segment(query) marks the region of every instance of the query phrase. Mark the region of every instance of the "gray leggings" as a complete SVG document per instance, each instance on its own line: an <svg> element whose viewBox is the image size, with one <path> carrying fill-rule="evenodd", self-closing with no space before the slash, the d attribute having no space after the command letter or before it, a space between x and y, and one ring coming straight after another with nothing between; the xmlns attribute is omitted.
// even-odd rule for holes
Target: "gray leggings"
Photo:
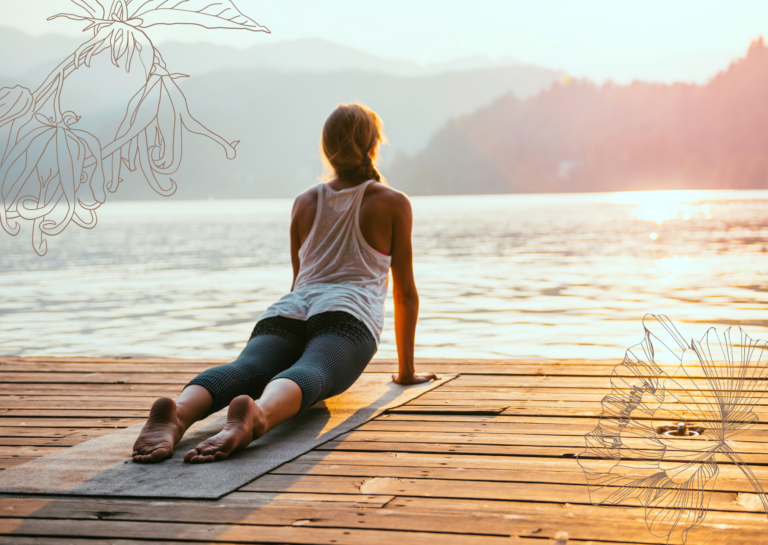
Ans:
<svg viewBox="0 0 768 545"><path fill-rule="evenodd" d="M269 382L278 378L288 378L298 384L303 393L300 412L318 402L344 392L358 379L378 348L370 331L362 322L347 312L331 311L315 315L305 321L278 316L266 318L257 323L246 346L235 361L206 370L193 379L187 386L194 384L205 387L213 397L212 413L228 406L236 396L246 395L258 400Z"/></svg>

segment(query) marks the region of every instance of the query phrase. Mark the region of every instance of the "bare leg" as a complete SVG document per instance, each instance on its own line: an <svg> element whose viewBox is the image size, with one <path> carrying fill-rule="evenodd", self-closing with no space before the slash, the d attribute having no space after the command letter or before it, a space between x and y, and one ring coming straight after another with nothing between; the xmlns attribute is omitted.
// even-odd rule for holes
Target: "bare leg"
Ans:
<svg viewBox="0 0 768 545"><path fill-rule="evenodd" d="M173 455L174 448L188 428L195 422L205 417L211 409L213 402L213 398L206 388L198 385L192 385L184 389L176 402L166 397L160 398L153 403L148 420L134 444L133 461L139 463L156 463Z"/></svg>
<svg viewBox="0 0 768 545"><path fill-rule="evenodd" d="M253 441L286 420L296 415L300 409L303 394L301 389L294 381L284 378L279 378L268 384L259 400L255 402L247 395L238 396L230 403L226 425L222 431L201 443L185 454L184 461L192 463L202 463L223 460L231 453L244 448Z"/></svg>

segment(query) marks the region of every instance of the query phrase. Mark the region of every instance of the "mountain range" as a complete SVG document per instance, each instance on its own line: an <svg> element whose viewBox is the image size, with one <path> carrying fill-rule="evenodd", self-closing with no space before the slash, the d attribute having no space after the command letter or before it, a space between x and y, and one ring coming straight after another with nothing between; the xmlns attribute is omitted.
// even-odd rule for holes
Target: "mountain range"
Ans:
<svg viewBox="0 0 768 545"><path fill-rule="evenodd" d="M177 80L186 95L192 114L202 123L229 141L240 140L237 158L228 162L218 146L195 134L185 134L183 164L174 178L179 186L174 198L223 198L290 197L315 183L322 169L317 146L324 121L338 103L360 101L377 111L383 118L390 145L382 148L381 164L384 171L397 155L416 155L448 120L471 113L503 96L531 97L563 77L559 71L521 64L512 59L467 58L448 63L423 65L395 59L386 59L321 40L311 39L288 42L266 43L243 50L202 43L191 44L165 43L157 45L171 72L188 74L192 77ZM67 79L61 106L82 116L77 128L91 131L104 142L109 141L123 116L129 99L142 85L140 66L128 73L111 65L105 53L95 57L90 68L82 68ZM25 85L33 90L69 51L74 51L81 41L57 36L31 37L11 29L0 27L0 86ZM139 176L127 175L113 199L159 198Z"/></svg>
<svg viewBox="0 0 768 545"><path fill-rule="evenodd" d="M751 43L746 55L702 85L635 82L629 85L605 84L601 86L585 80L563 80L534 96L522 98L509 94L471 114L452 118L431 139L426 148L414 154L400 153L389 166L386 175L408 194L437 194L610 191L665 189L768 188L768 110L765 106L765 92L768 87L768 49L761 38Z"/></svg>

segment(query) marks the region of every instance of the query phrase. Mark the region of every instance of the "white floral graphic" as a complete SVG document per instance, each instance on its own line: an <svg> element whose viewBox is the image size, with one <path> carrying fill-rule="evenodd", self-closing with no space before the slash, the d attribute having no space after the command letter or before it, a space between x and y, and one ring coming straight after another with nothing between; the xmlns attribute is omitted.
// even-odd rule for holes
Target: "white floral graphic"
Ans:
<svg viewBox="0 0 768 545"><path fill-rule="evenodd" d="M161 195L170 197L178 188L170 176L178 170L182 157L182 129L208 137L222 146L228 159L235 159L237 141L229 142L208 129L191 115L184 95L173 80L185 75L170 73L160 53L145 30L156 25L193 25L202 28L270 32L265 28L241 13L231 0L71 0L79 9L79 13L60 13L48 19L61 17L87 24L83 30L93 35L55 69L35 92L20 86L0 89L0 194L4 203L0 210L0 226L13 237L20 233L19 220L29 220L33 223L32 241L35 252L42 257L47 253L46 236L58 235L72 222L84 228L93 228L97 221L95 210L105 202L107 193L118 190L122 168L139 169L150 186ZM61 111L61 94L66 78L81 67L89 67L94 56L109 51L111 63L128 71L138 64L143 68L146 83L133 97L113 141L103 146L94 135L72 127L82 118L72 111ZM169 178L162 184L157 176Z"/></svg>
<svg viewBox="0 0 768 545"><path fill-rule="evenodd" d="M603 411L597 428L585 435L586 448L577 459L586 476L592 503L598 505L628 505L628 498L635 498L645 509L647 527L653 535L685 543L689 530L704 521L718 473L718 461L732 463L742 471L754 488L768 516L768 502L761 485L734 447L733 438L759 421L753 409L768 388L766 342L752 339L740 328L735 339L729 327L721 337L713 327L698 341L687 343L666 316L648 314L643 321L645 337L641 343L628 349L623 362L615 368L611 378L612 393L602 400ZM688 436L678 436L694 426L701 432Z"/></svg>

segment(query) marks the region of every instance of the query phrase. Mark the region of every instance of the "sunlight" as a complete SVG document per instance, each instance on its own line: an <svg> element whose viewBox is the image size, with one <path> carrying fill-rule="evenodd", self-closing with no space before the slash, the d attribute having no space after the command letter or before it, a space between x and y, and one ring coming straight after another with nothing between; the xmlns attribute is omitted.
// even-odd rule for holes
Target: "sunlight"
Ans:
<svg viewBox="0 0 768 545"><path fill-rule="evenodd" d="M632 205L631 213L635 218L661 225L666 221L675 220L687 220L697 217L703 217L707 219L711 219L710 205L705 203L701 204L695 203L709 195L708 191L686 190L672 190L668 191L645 191L616 193L606 197L606 201L618 204Z"/></svg>
<svg viewBox="0 0 768 545"><path fill-rule="evenodd" d="M676 255L672 257L663 258L658 261L658 270L668 273L666 277L662 279L662 283L667 284L673 281L679 277L688 273L690 269L690 261L688 257L679 257Z"/></svg>

